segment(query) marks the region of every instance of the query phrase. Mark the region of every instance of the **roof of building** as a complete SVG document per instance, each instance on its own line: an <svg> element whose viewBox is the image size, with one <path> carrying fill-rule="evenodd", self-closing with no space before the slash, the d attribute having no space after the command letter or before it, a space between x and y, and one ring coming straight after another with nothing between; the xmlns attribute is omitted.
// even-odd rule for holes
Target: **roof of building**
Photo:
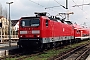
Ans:
<svg viewBox="0 0 90 60"><path fill-rule="evenodd" d="M0 20L2 17L4 16L0 16Z"/></svg>
<svg viewBox="0 0 90 60"><path fill-rule="evenodd" d="M19 20L11 20L12 24L12 26L15 26Z"/></svg>

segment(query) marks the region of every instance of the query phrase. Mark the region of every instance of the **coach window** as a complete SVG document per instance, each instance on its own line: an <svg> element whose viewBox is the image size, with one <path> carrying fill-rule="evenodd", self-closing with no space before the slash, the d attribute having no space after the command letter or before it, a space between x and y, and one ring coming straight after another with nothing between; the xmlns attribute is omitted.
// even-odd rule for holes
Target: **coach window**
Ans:
<svg viewBox="0 0 90 60"><path fill-rule="evenodd" d="M80 34L80 29L79 32Z"/></svg>
<svg viewBox="0 0 90 60"><path fill-rule="evenodd" d="M48 26L48 20L46 20L46 26Z"/></svg>
<svg viewBox="0 0 90 60"><path fill-rule="evenodd" d="M77 34L80 34L80 30L77 30Z"/></svg>

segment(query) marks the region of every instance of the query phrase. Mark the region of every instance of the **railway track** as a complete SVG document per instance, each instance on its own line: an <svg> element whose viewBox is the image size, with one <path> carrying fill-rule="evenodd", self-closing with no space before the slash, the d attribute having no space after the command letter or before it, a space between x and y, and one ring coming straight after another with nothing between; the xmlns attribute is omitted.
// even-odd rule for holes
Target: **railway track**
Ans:
<svg viewBox="0 0 90 60"><path fill-rule="evenodd" d="M63 55L56 57L58 58L52 59L55 60L85 60L89 53L88 53L90 50L90 43L83 45L68 52L63 54Z"/></svg>
<svg viewBox="0 0 90 60"><path fill-rule="evenodd" d="M81 53L79 55L81 55L82 54L82 56L78 56L77 59L81 58L81 57L83 57L84 53L86 54L87 53L87 51L89 51L90 50L89 48L90 48L89 46L90 46L89 44L90 44L89 42L88 44L82 45L80 47L77 47L72 49L70 49L70 51L65 51L64 53L61 53L58 57L56 57L52 59L48 59L48 60L64 60L64 59L67 60L68 59L68 60L72 60L70 59L71 57L68 57L75 53L75 51L77 51L77 53L76 54L78 55L79 52ZM30 51L22 51L22 50L17 49L10 52L15 52L10 54L9 56L5 56L6 57L0 58L0 60L4 60L8 58L10 60L11 58L15 58L15 60L23 60L27 58L32 57L32 56L36 56L41 54L44 54L45 53L46 54L46 51L48 51L48 50L42 52L35 51L35 52L30 52ZM62 48L60 47L59 48L54 48L55 50L63 49L64 46L62 46ZM78 50L82 49L81 51L78 52ZM72 59L75 59L75 56L74 57L72 57ZM84 52L85 50L86 52ZM82 53L81 52L82 51ZM59 57L59 56L61 56ZM84 48L84 49L83 49ZM87 50L88 49L88 50ZM87 50L87 51L86 50ZM82 53L83 53L83 54ZM10 58L10 59L9 58Z"/></svg>
<svg viewBox="0 0 90 60"><path fill-rule="evenodd" d="M48 50L41 52L37 51L33 51L31 52L28 50L14 49L16 50L12 50L10 54L11 55L5 56L0 58L0 60L6 60L8 58L10 60L11 58L15 58L15 60L22 60L26 58L39 55L46 52Z"/></svg>

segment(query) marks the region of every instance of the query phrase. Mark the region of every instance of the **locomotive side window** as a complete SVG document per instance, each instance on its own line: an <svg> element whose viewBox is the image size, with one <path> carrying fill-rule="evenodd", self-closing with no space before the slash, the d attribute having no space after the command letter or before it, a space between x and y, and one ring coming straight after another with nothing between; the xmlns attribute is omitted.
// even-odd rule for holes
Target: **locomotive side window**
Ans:
<svg viewBox="0 0 90 60"><path fill-rule="evenodd" d="M48 26L48 20L46 20L46 26Z"/></svg>
<svg viewBox="0 0 90 60"><path fill-rule="evenodd" d="M21 24L20 25L24 27L35 26L39 26L40 24L40 22L39 18L30 18L28 19L23 19L21 20Z"/></svg>
<svg viewBox="0 0 90 60"><path fill-rule="evenodd" d="M74 26L72 26L72 29L74 29Z"/></svg>

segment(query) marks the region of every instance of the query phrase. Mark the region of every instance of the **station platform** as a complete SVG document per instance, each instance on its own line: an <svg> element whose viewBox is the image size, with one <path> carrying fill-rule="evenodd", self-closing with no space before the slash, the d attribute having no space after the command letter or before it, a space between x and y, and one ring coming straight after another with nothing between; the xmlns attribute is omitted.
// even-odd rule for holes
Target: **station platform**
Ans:
<svg viewBox="0 0 90 60"><path fill-rule="evenodd" d="M16 49L17 47L17 43L11 43L11 47L10 48L8 43L4 43L6 44L0 44L0 57L3 57L9 55L9 51L13 49Z"/></svg>
<svg viewBox="0 0 90 60"><path fill-rule="evenodd" d="M90 60L90 55L89 55L86 60Z"/></svg>

